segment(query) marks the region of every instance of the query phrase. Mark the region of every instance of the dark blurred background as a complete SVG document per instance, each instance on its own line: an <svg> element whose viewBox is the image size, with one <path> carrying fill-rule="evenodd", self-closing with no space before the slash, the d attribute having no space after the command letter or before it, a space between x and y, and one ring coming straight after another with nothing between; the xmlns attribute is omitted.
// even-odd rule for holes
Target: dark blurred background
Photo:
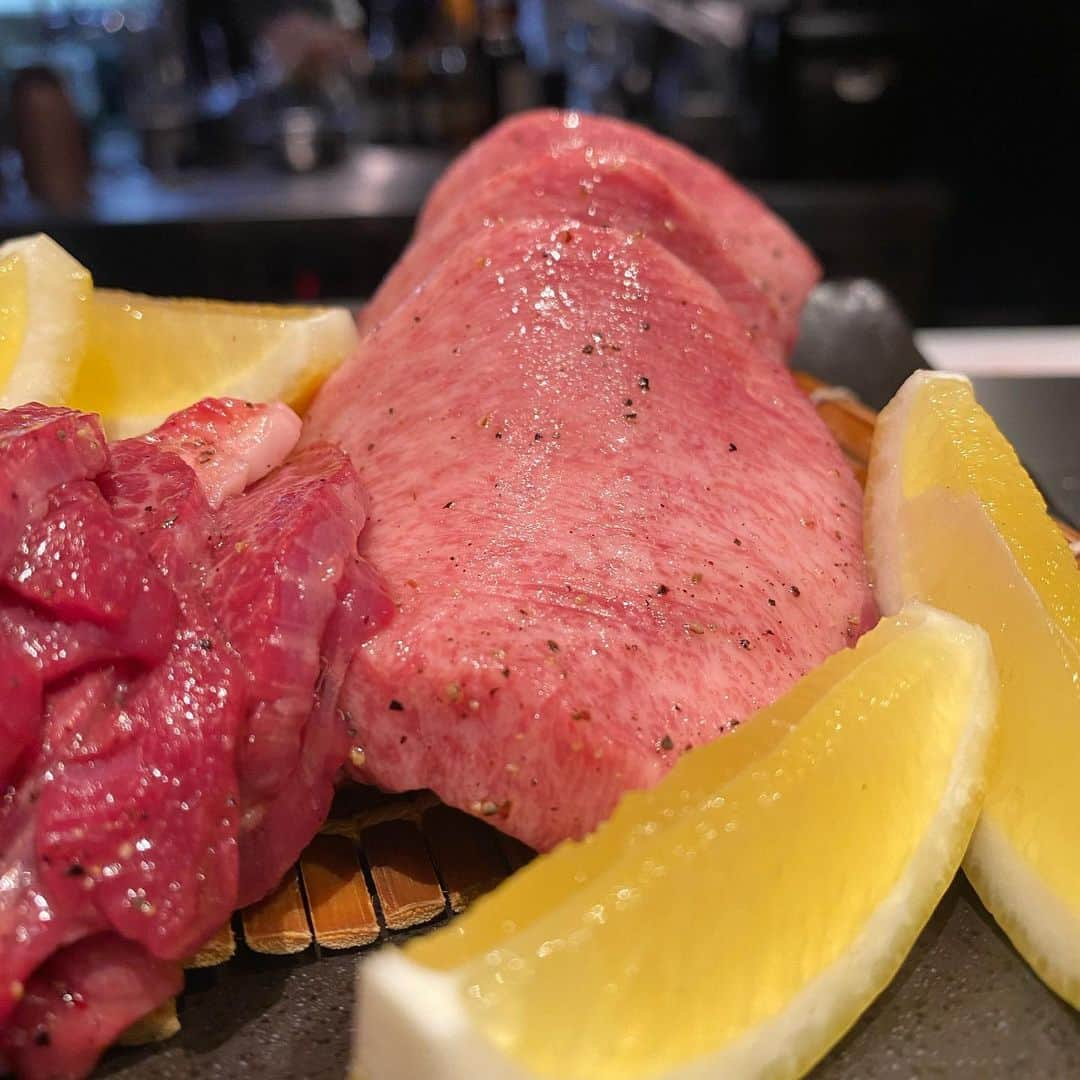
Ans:
<svg viewBox="0 0 1080 1080"><path fill-rule="evenodd" d="M818 252L830 276L866 275L885 283L915 323L925 326L1080 323L1080 302L1071 251L1077 187L1072 145L1078 134L1079 5L787 0L282 0L0 0L0 238L44 228L91 268L98 282L153 292L282 299L347 298L368 294L404 244L423 194L453 153L504 115L539 105L566 105L630 117L679 138L744 179L784 215Z"/></svg>

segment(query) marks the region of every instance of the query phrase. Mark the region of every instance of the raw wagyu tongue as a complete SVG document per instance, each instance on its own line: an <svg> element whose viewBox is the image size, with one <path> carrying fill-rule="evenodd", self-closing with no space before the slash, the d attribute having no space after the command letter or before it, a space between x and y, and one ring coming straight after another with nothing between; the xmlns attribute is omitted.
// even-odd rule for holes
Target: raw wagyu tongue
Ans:
<svg viewBox="0 0 1080 1080"><path fill-rule="evenodd" d="M550 166L538 166L536 154L560 158L572 151L584 152L587 160L602 163L621 159L643 163L664 178L701 217L712 237L749 284L757 288L776 315L771 331L788 352L796 338L799 318L805 299L820 276L820 267L811 253L782 220L723 170L672 141L639 126L616 118L549 109L522 113L504 121L457 158L431 192L420 215L416 238L421 239L446 217L469 206L491 178L529 163L537 170L538 182L531 197L527 186L520 186L522 203L536 202L535 213L543 213ZM664 236L683 227L679 215L664 217L658 213L641 226L645 235L663 245L668 243ZM578 214L587 211L592 193L588 186L604 184L602 167L598 177L584 175ZM580 174L580 167L570 158L574 170ZM686 259L685 247L676 253ZM621 228L626 222L612 221Z"/></svg>
<svg viewBox="0 0 1080 1080"><path fill-rule="evenodd" d="M600 227L612 226L628 234L642 234L662 245L707 279L720 293L745 328L748 337L769 359L784 362L793 342L794 324L773 302L769 294L730 253L724 236L717 233L707 212L693 202L658 168L619 149L608 152L591 147L572 146L530 153L495 174L423 228L360 314L362 330L375 326L422 285L426 278L464 241L477 232L512 220L542 218ZM791 237L790 245L798 257L805 250Z"/></svg>
<svg viewBox="0 0 1080 1080"><path fill-rule="evenodd" d="M373 501L360 549L383 574L398 610L392 625L359 649L343 697L365 756L363 778L394 791L423 786L542 849L590 830L608 814L623 791L655 782L684 749L721 734L776 697L830 653L852 642L875 614L863 564L860 490L838 447L784 367L763 360L721 293L668 250L643 237L551 220L495 223L460 243L411 298L386 316L363 340L356 356L330 379L309 411L303 439L337 442L347 449Z"/></svg>
<svg viewBox="0 0 1080 1080"><path fill-rule="evenodd" d="M299 433L299 420L284 407L209 400L178 414L152 434L106 447L95 418L35 405L0 415L5 464L19 462L22 472L0 469L12 505L3 521L6 560L0 573L0 675L11 688L0 777L0 875L11 885L0 891L0 1059L27 1077L82 1076L118 1032L178 989L181 964L236 908L271 889L323 820L350 736L337 696L356 643L383 625L391 613L376 577L356 553L366 505L353 468L340 450L318 445L288 458Z"/></svg>

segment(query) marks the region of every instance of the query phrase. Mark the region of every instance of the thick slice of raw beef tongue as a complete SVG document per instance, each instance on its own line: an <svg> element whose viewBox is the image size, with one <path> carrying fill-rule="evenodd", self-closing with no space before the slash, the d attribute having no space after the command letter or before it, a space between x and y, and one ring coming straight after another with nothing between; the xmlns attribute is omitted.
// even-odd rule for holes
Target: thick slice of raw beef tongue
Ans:
<svg viewBox="0 0 1080 1080"><path fill-rule="evenodd" d="M421 212L417 233L420 237L440 219L466 205L487 180L502 171L518 166L523 159L537 152L559 154L573 147L598 158L620 154L647 164L663 175L702 215L727 254L758 287L775 310L783 341L794 342L803 303L821 274L818 262L788 226L726 172L675 142L627 121L569 111L539 110L519 114L503 122L459 156L436 185ZM664 223L654 222L654 230Z"/></svg>
<svg viewBox="0 0 1080 1080"><path fill-rule="evenodd" d="M861 493L837 445L784 368L763 362L715 288L647 237L557 223L512 222L479 231L442 264L415 299L391 312L324 388L309 413L305 439L337 441L348 450L372 497L372 515L360 547L385 577L398 610L391 628L364 644L353 664L344 696L370 780L389 789L430 787L449 803L480 814L541 849L595 827L627 788L654 783L686 747L717 736L778 695L826 655L853 641L873 612L861 546Z"/></svg>
<svg viewBox="0 0 1080 1080"><path fill-rule="evenodd" d="M670 250L715 286L765 356L784 361L792 345L796 322L782 316L746 269L728 253L726 239L715 231L707 213L693 203L653 165L620 151L606 152L574 146L553 151L539 151L493 175L422 230L361 312L361 329L370 329L412 293L474 232L508 220L541 218L615 227L626 233L645 235Z"/></svg>

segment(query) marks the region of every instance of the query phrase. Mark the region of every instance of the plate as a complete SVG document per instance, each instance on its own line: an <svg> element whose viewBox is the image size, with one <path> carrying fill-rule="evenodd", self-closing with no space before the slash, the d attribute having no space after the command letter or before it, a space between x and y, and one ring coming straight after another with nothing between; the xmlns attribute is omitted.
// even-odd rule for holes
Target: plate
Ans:
<svg viewBox="0 0 1080 1080"><path fill-rule="evenodd" d="M164 1043L110 1050L95 1075L137 1080L184 1080L252 1076L267 1080L342 1080L348 1059L356 954L379 941L406 936L438 925L529 857L521 845L506 841L487 825L439 805L430 795L385 798L367 789L352 789L338 799L330 828L269 900L243 913L216 939L217 953L203 953L178 1004L181 1032ZM950 889L895 979L847 1036L812 1073L813 1080L880 1080L912 1077L995 1078L1080 1076L1080 1015L1044 987L1016 954L961 876ZM880 407L922 361L903 316L884 290L870 281L848 281L822 284L808 304L794 364L812 377L800 379L857 470L865 463L873 414L852 397Z"/></svg>

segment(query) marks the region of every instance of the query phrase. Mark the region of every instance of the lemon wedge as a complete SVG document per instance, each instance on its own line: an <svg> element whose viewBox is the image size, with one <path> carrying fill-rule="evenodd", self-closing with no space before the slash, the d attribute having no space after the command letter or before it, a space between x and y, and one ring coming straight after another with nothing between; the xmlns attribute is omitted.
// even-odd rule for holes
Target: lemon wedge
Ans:
<svg viewBox="0 0 1080 1080"><path fill-rule="evenodd" d="M92 300L86 349L68 404L101 415L110 437L119 438L148 431L174 412L208 396L229 396L257 402L282 401L301 412L326 376L352 353L358 339L354 319L346 309L235 303L196 299L157 298L106 289L95 289Z"/></svg>
<svg viewBox="0 0 1080 1080"><path fill-rule="evenodd" d="M93 285L88 271L46 235L25 236L0 244L0 409L32 401L50 404L62 403L74 380L86 337L88 299Z"/></svg>
<svg viewBox="0 0 1080 1080"><path fill-rule="evenodd" d="M625 796L610 819L583 843L569 842L540 857L446 928L399 949L385 948L360 965L353 1075L371 1080L556 1077L566 1080L624 1080L631 1077L798 1076L821 1057L892 977L957 869L978 814L995 715L996 673L985 633L926 606L913 605L813 671L785 697L721 739L687 753L657 787Z"/></svg>
<svg viewBox="0 0 1080 1080"><path fill-rule="evenodd" d="M1080 847L1075 843L1080 801L1080 572L1061 532L1047 514L1045 503L1009 444L976 401L970 383L961 377L921 372L909 379L879 418L873 444L867 487L867 546L882 611L893 611L910 598L922 599L984 627L990 635L1001 677L1001 729L999 753L965 869L983 902L1042 980L1075 1007L1080 1007Z"/></svg>

